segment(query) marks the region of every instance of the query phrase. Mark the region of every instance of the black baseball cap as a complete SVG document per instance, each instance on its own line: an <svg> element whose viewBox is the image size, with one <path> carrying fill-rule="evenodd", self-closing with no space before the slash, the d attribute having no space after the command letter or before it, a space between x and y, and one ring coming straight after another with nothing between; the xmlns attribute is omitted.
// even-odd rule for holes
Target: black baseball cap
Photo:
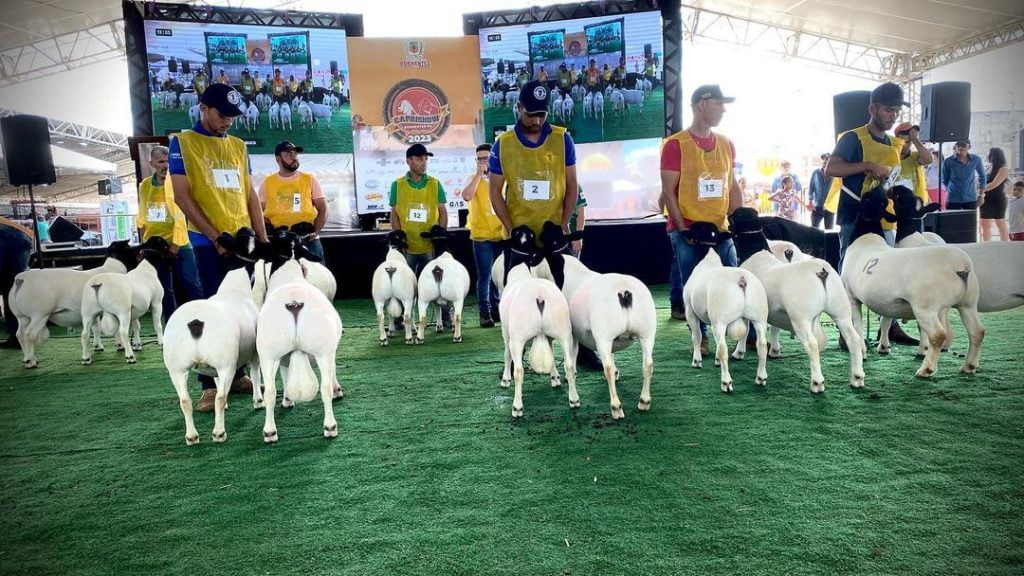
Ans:
<svg viewBox="0 0 1024 576"><path fill-rule="evenodd" d="M888 106L909 106L910 104L904 100L904 94L902 88L896 84L889 81L878 86L871 92L870 103L876 103Z"/></svg>
<svg viewBox="0 0 1024 576"><path fill-rule="evenodd" d="M276 145L274 153L276 155L286 151L293 150L298 153L304 152L304 148L294 145L291 141L283 140Z"/></svg>
<svg viewBox="0 0 1024 576"><path fill-rule="evenodd" d="M221 114L227 117L236 117L244 114L243 110L239 107L243 100L241 94L229 85L216 83L206 88L200 97L200 102L210 107L216 108Z"/></svg>
<svg viewBox="0 0 1024 576"><path fill-rule="evenodd" d="M969 139L963 139L956 141L955 146L957 146L964 145L969 147L971 144Z"/></svg>
<svg viewBox="0 0 1024 576"><path fill-rule="evenodd" d="M523 108L526 113L531 113L546 112L549 93L547 86L540 81L534 80L524 85L519 94L519 103Z"/></svg>
<svg viewBox="0 0 1024 576"><path fill-rule="evenodd" d="M695 90L691 97L691 105L694 105L703 100L713 99L716 100L721 100L726 103L731 103L735 101L735 97L728 97L724 96L718 84L712 84L710 85L702 85Z"/></svg>
<svg viewBox="0 0 1024 576"><path fill-rule="evenodd" d="M422 156L428 156L432 157L434 154L427 151L426 147L422 144L417 143L409 147L406 152L406 158Z"/></svg>

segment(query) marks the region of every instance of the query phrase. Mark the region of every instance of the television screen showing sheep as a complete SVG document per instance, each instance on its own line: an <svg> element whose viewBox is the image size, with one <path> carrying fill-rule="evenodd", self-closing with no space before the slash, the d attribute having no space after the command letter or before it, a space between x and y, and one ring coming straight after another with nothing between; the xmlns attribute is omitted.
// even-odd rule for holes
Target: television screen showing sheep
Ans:
<svg viewBox="0 0 1024 576"><path fill-rule="evenodd" d="M302 28L281 25L268 26L157 20L147 19L144 23L154 135L168 135L190 127L200 119L199 96L213 82L227 82L243 95L246 114L235 120L230 132L245 140L251 154L272 154L276 142L286 139L301 143L307 153L336 154L352 153L352 133L349 99L350 86L345 29Z"/></svg>
<svg viewBox="0 0 1024 576"><path fill-rule="evenodd" d="M602 17L559 20L555 29L552 21L480 28L479 33L483 87L485 135L491 135L515 123L515 105L521 86L530 80L543 80L550 87L549 120L554 124L568 127L576 143L590 143L659 138L664 136L664 98L662 76L662 27L660 11L627 13L614 18Z"/></svg>

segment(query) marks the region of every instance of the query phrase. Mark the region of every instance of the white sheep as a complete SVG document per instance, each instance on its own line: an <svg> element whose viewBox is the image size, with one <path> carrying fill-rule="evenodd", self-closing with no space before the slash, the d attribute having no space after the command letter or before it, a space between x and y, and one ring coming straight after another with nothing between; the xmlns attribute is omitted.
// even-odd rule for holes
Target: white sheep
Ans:
<svg viewBox="0 0 1024 576"><path fill-rule="evenodd" d="M470 278L467 270L447 249L447 231L439 226L434 226L431 231L420 233L425 237L430 237L434 247L434 253L439 255L424 266L418 279L417 289L418 301L418 325L415 343L422 344L424 340L427 310L431 303L436 304L438 310L436 324L438 333L443 332L442 308L450 304L453 308L452 318L453 326L453 342L458 343L462 341L461 324L464 301L470 287Z"/></svg>
<svg viewBox="0 0 1024 576"><path fill-rule="evenodd" d="M752 272L741 269L724 266L715 248L722 237L714 224L695 222L688 232L699 253L706 250L706 255L701 259L684 287L683 295L688 325L691 331L693 354L692 367L702 368L700 321L711 326L716 345L716 362L721 368L721 390L728 393L733 391L733 381L728 368L729 353L725 338L727 332L735 340L745 339L747 335L747 321L753 323L757 338L758 364L755 381L758 386L767 384L766 361L768 347L766 337L768 313L768 302L764 287ZM736 359L742 358L737 347Z"/></svg>
<svg viewBox="0 0 1024 576"><path fill-rule="evenodd" d="M826 312L834 321L847 342L857 341L857 334L852 323L852 311L839 274L826 261L808 257L785 264L770 250L757 212L750 208L739 208L729 217L741 268L749 270L763 283L768 299L768 322L773 327L769 355L776 357L780 354L778 335L780 328L793 332L802 344L810 360L811 393L824 392L825 382L821 370L820 351L825 346L825 336L820 326L819 317ZM859 388L864 386L863 358L861 346L853 346L850 351L850 387ZM790 258L794 257L793 248L786 248Z"/></svg>
<svg viewBox="0 0 1024 576"><path fill-rule="evenodd" d="M18 320L17 338L23 353L23 364L25 368L35 368L39 364L34 347L44 344L49 338L48 322L67 328L81 327L82 291L87 281L94 276L103 273L127 273L127 268L122 260L134 259L134 252L125 241L116 241L108 249L108 256L100 267L83 271L67 269L50 269L28 270L16 275L8 303L10 311ZM98 323L93 333L95 350L103 350L100 338L100 327ZM112 318L105 318L107 324L112 323Z"/></svg>
<svg viewBox="0 0 1024 576"><path fill-rule="evenodd" d="M653 354L657 324L655 304L649 289L635 277L616 273L599 274L592 271L573 256L560 256L564 264L564 280L562 291L568 301L574 341L595 351L603 364L605 378L608 384L612 419L622 419L624 414L616 389L617 371L614 360L614 352L630 346L633 341L639 341L642 355L642 373L643 383L637 410L648 411L651 403L650 387L653 370Z"/></svg>
<svg viewBox="0 0 1024 576"><path fill-rule="evenodd" d="M396 230L387 234L388 251L384 261L373 272L371 293L376 310L379 330L379 341L381 346L387 346L389 333L393 331L395 318L402 318L405 330L405 344L413 344L413 331L412 313L416 298L417 280L415 273L408 264L402 250L407 249L407 239L404 231ZM385 311L390 316L389 329L385 331Z"/></svg>
<svg viewBox="0 0 1024 576"><path fill-rule="evenodd" d="M279 113L279 126L281 130L285 130L285 124L290 132L293 128L291 107L286 101L280 104Z"/></svg>
<svg viewBox="0 0 1024 576"><path fill-rule="evenodd" d="M341 320L331 302L317 289L305 281L298 260L288 260L272 275L267 298L259 314L256 344L261 366L263 385L263 398L266 417L263 430L264 442L271 443L278 440L274 411L277 373L285 356L290 356L291 369L284 377L284 397L294 402L305 402L314 399L318 387L316 378L304 370L297 370L297 365L307 363L307 355L315 358L320 372L319 392L324 406L323 433L325 437L337 437L337 424L333 411L332 400L341 389L337 378L335 359L343 328Z"/></svg>
<svg viewBox="0 0 1024 576"><path fill-rule="evenodd" d="M572 120L575 104L572 98L569 94L566 94L562 101L561 108L561 112L562 118L565 123L570 123Z"/></svg>
<svg viewBox="0 0 1024 576"><path fill-rule="evenodd" d="M927 340L928 349L923 362L915 375L920 378L930 377L936 370L938 360L946 335L943 319L950 307L958 310L969 336L968 352L960 372L973 373L977 368L984 331L977 309L979 294L979 281L970 258L964 251L952 246L928 246L895 249L887 245L882 235L881 219L896 219L884 209L889 201L880 186L862 196L851 243L846 252L841 277L851 303L855 329L863 337L861 305L886 318L916 319L922 336L922 344Z"/></svg>
<svg viewBox="0 0 1024 576"><path fill-rule="evenodd" d="M163 345L162 315L162 300L165 293L155 268L148 259L143 259L136 268L126 274L116 273L104 273L95 275L86 282L82 289L81 311L83 327L81 338L83 366L91 364L91 350L89 346L89 335L93 325L105 312L117 320L120 340L124 345L126 363L136 363L134 350L142 350L140 317L150 311L158 345ZM146 257L164 257L160 254ZM129 341L129 330L133 335Z"/></svg>
<svg viewBox="0 0 1024 576"><path fill-rule="evenodd" d="M641 114L643 112L644 96L644 92L640 90L625 89L621 91L624 102L626 106L626 111L628 112L631 106L635 106Z"/></svg>
<svg viewBox="0 0 1024 576"><path fill-rule="evenodd" d="M526 343L531 340L541 349L546 346L546 353L551 354L548 337L557 339L564 353L569 403L571 408L578 408L580 403L576 383L576 362L577 346L573 339L568 305L559 289L550 281L533 277L525 264L517 264L510 270L507 287L499 305L502 321L502 333L504 344L504 366L501 383L501 387L509 387L513 379L515 384L512 411L512 417L518 418L523 416L522 385L525 371L522 359ZM551 387L560 387L557 371L552 360Z"/></svg>
<svg viewBox="0 0 1024 576"><path fill-rule="evenodd" d="M259 362L256 352L256 334L258 314L245 268L238 268L227 273L216 294L208 299L190 301L180 306L169 319L164 334L163 359L177 394L185 422L185 439L188 446L200 442L192 417L192 403L187 390L188 378L190 371L214 377L217 388L215 407L215 422L212 434L213 442L224 442L227 438L224 415L229 389L237 369L247 365L253 381L253 409L263 407Z"/></svg>

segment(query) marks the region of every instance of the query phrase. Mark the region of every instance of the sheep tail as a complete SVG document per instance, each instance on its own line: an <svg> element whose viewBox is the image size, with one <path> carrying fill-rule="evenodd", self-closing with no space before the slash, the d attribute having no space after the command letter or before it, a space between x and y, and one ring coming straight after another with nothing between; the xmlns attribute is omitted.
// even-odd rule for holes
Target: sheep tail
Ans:
<svg viewBox="0 0 1024 576"><path fill-rule="evenodd" d="M633 296L631 292L627 290L623 290L617 294L619 303L622 309L628 309L632 308L633 302Z"/></svg>
<svg viewBox="0 0 1024 576"><path fill-rule="evenodd" d="M194 319L188 323L187 326L192 337L196 340L200 339L202 337L205 324L204 322L197 319Z"/></svg>

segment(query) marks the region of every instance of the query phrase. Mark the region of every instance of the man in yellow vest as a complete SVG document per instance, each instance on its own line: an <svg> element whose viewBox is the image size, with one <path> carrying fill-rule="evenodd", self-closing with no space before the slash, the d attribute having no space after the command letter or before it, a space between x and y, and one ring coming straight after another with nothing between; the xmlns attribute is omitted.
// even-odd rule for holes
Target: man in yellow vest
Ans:
<svg viewBox="0 0 1024 576"><path fill-rule="evenodd" d="M251 77L248 69L243 69L240 81L240 91L247 105L255 98L256 91L254 79Z"/></svg>
<svg viewBox="0 0 1024 576"><path fill-rule="evenodd" d="M228 86L230 83L229 79L225 72L225 70L221 69L218 78L217 83L223 84Z"/></svg>
<svg viewBox="0 0 1024 576"><path fill-rule="evenodd" d="M153 170L153 175L139 184L139 211L136 219L142 243L155 236L163 237L168 243L173 260L162 260L157 263L157 274L164 289L163 312L168 319L177 308L178 302L175 293L175 283L181 288L185 297L184 302L203 298L204 295L199 276L196 258L189 239L185 215L174 201L172 188L167 185L168 161L168 149L163 146L154 146L150 152L149 164Z"/></svg>
<svg viewBox="0 0 1024 576"><path fill-rule="evenodd" d="M492 146L486 143L476 147L476 170L462 191L462 198L468 202L468 210L467 225L473 245L474 259L477 271L477 293L481 327L486 328L494 326L495 321L499 320L499 293L491 280L491 269L495 260L502 251L503 227L491 204L488 163Z"/></svg>
<svg viewBox="0 0 1024 576"><path fill-rule="evenodd" d="M253 79L255 91L255 94L259 94L263 92L264 86L264 79L260 75L258 70L256 70L253 75Z"/></svg>
<svg viewBox="0 0 1024 576"><path fill-rule="evenodd" d="M902 145L900 153L901 163L901 171L897 184L901 184L914 191L915 195L926 205L930 202L925 174L925 167L931 164L934 160L933 154L921 141L919 137L920 127L904 121L894 129L894 135L902 141Z"/></svg>
<svg viewBox="0 0 1024 576"><path fill-rule="evenodd" d="M252 228L260 242L267 242L261 206L251 180L251 167L244 141L227 133L235 118L241 115L242 96L229 85L217 83L208 87L200 99L200 120L193 127L172 137L169 149L169 164L174 200L185 214L188 222L189 239L194 249L204 294L207 298L215 294L226 273L235 263L229 250L218 243L218 237L225 232L233 235L242 227ZM200 376L203 393L197 405L198 411L213 411L216 398L216 388L212 378ZM238 372L231 388L232 393L251 393L252 380Z"/></svg>
<svg viewBox="0 0 1024 576"><path fill-rule="evenodd" d="M263 210L263 217L275 227L291 228L295 226L305 224L305 228L313 231L304 235L303 244L323 261L324 254L319 234L326 222L327 216L326 200L321 185L316 177L311 174L299 171L300 164L298 156L304 149L296 146L291 142L286 140L278 143L274 152L279 171L266 177L261 184L258 193Z"/></svg>
<svg viewBox="0 0 1024 576"><path fill-rule="evenodd" d="M389 200L392 207L390 218L392 230L402 230L406 233L409 245L406 257L408 263L418 277L424 266L433 258L431 242L429 238L423 238L420 233L427 232L435 225L447 227L446 195L443 186L438 179L426 174L429 159L432 155L423 144L414 144L406 150L406 159L409 170L407 174L395 180L391 186Z"/></svg>
<svg viewBox="0 0 1024 576"><path fill-rule="evenodd" d="M730 139L712 131L721 121L726 110L725 104L734 102L736 98L724 96L719 85L702 85L691 95L692 123L688 128L669 137L663 142L660 165L663 201L668 212L668 228L673 253L677 261L680 285L684 288L698 262L695 247L681 234L695 222L706 222L714 224L721 230L728 230L728 215L742 205L742 192L734 176L735 149ZM717 250L724 266L738 266L737 255L732 239L718 243ZM707 354L706 337L701 341L701 354Z"/></svg>
<svg viewBox="0 0 1024 576"><path fill-rule="evenodd" d="M904 106L908 106L901 87L895 83L887 82L876 87L871 93L868 110L870 119L867 124L842 134L826 165L825 176L842 178L842 189L839 195L837 218L840 228L840 272L846 250L850 243L859 208L861 195L887 179L893 167L900 165L900 152L904 143L899 138L890 138L886 131L892 129ZM917 341L904 333L897 322L893 322L889 340L915 346ZM886 241L891 245L895 245L895 232L890 229L885 232Z"/></svg>
<svg viewBox="0 0 1024 576"><path fill-rule="evenodd" d="M197 95L201 96L209 84L209 81L203 69L199 69L193 78L192 83L194 91Z"/></svg>

